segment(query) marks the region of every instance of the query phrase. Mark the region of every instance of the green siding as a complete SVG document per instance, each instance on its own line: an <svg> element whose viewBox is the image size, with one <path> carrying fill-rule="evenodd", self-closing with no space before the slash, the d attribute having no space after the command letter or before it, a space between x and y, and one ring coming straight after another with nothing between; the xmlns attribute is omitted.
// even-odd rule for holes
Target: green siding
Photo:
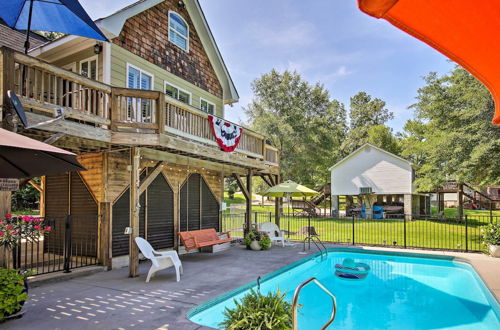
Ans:
<svg viewBox="0 0 500 330"><path fill-rule="evenodd" d="M126 87L127 64L130 64L154 76L154 89L160 91L164 91L164 82L166 81L174 85L191 93L192 97L192 101L191 105L200 110L200 97L216 105L216 116L224 117L223 106L223 100L169 72L130 52L114 44L111 44L111 85L119 87Z"/></svg>

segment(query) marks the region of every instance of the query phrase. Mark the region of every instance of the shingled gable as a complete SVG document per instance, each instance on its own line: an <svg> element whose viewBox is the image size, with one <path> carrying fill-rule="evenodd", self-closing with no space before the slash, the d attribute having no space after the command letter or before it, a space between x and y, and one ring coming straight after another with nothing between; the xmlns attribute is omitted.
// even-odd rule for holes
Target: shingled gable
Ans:
<svg viewBox="0 0 500 330"><path fill-rule="evenodd" d="M238 94L220 53L198 1L196 0L184 0L185 7L190 19L190 23L193 25L203 49L203 55L207 57L215 75L217 82L223 90L221 96L226 104L237 102L239 98ZM109 16L97 20L96 23L101 30L105 33L108 38L115 39L114 43L126 48L130 44L120 40L120 34L125 27L128 19L133 18L154 7L168 1L162 0L141 0L122 9ZM166 68L167 70L180 76L200 87L209 91L215 95L219 94L213 86L215 85L209 74L201 81L196 81L195 77L197 73L185 75L174 71L178 68ZM164 66L163 63L153 63L161 67ZM135 54L141 56L141 54Z"/></svg>

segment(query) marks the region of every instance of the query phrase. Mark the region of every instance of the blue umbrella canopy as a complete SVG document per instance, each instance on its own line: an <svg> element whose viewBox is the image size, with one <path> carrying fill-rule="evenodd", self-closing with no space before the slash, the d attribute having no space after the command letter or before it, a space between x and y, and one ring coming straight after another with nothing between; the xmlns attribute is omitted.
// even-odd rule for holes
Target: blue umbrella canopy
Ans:
<svg viewBox="0 0 500 330"><path fill-rule="evenodd" d="M2 0L0 3L0 18L9 26L18 30L33 30L57 32L81 36L99 40L107 41L107 39L91 19L77 0Z"/></svg>

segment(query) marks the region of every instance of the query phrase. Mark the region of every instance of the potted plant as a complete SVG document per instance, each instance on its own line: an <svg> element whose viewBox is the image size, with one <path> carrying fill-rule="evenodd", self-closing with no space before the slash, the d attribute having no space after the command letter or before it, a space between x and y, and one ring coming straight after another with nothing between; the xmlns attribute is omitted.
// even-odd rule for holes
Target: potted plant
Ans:
<svg viewBox="0 0 500 330"><path fill-rule="evenodd" d="M4 251L4 264L5 268L0 268L0 320L19 314L24 303L28 298L27 291L28 293L27 277L32 273L23 271L16 269L11 269L12 265L10 257L14 249L18 249L19 245L27 241L38 239L45 232L51 231L51 227L44 224L44 219L32 216L20 216L14 217L7 213L4 220L0 222L0 245Z"/></svg>
<svg viewBox="0 0 500 330"><path fill-rule="evenodd" d="M271 240L267 233L265 232L258 231L254 229L253 229L245 235L245 239L244 240L247 247L250 247L250 249L258 251L259 250L267 250L271 245Z"/></svg>
<svg viewBox="0 0 500 330"><path fill-rule="evenodd" d="M483 243L489 247L489 251L491 256L496 257L500 257L500 223L491 223L486 226L482 227L481 231L482 233Z"/></svg>
<svg viewBox="0 0 500 330"><path fill-rule="evenodd" d="M241 302L235 300L235 307L232 309L226 308L224 312L224 320L220 325L221 328L231 330L256 329L283 330L292 328L292 308L290 303L284 301L285 295L279 292L270 292L266 295L263 295L258 292L252 290L242 298Z"/></svg>
<svg viewBox="0 0 500 330"><path fill-rule="evenodd" d="M0 268L0 321L9 318L13 318L22 315L21 310L26 300L28 300L28 292L27 281L26 279L29 273L22 274L17 270L4 268Z"/></svg>

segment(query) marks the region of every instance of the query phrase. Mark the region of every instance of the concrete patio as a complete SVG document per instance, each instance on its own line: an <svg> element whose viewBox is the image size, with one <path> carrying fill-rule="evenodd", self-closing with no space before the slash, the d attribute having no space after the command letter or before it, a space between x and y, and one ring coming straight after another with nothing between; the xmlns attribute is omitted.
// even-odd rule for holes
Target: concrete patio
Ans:
<svg viewBox="0 0 500 330"><path fill-rule="evenodd" d="M175 282L175 272L171 269L162 271L148 283L144 282L150 262L141 262L139 278L128 278L128 269L124 268L42 285L30 290L31 300L25 305L26 314L20 319L12 320L0 325L4 329L135 329L205 329L185 319L186 312L191 308L214 297L254 280L259 276L273 271L304 257L300 252L302 248L301 243L291 247L283 247L273 246L272 250L259 252L249 251L241 246L236 246L229 250L215 254L191 254L181 256L185 272L179 283ZM454 253L435 251L402 250L409 252L455 255L471 262L493 292L500 298L500 260L479 254ZM386 249L393 252L398 249ZM376 250L386 250L381 247Z"/></svg>

